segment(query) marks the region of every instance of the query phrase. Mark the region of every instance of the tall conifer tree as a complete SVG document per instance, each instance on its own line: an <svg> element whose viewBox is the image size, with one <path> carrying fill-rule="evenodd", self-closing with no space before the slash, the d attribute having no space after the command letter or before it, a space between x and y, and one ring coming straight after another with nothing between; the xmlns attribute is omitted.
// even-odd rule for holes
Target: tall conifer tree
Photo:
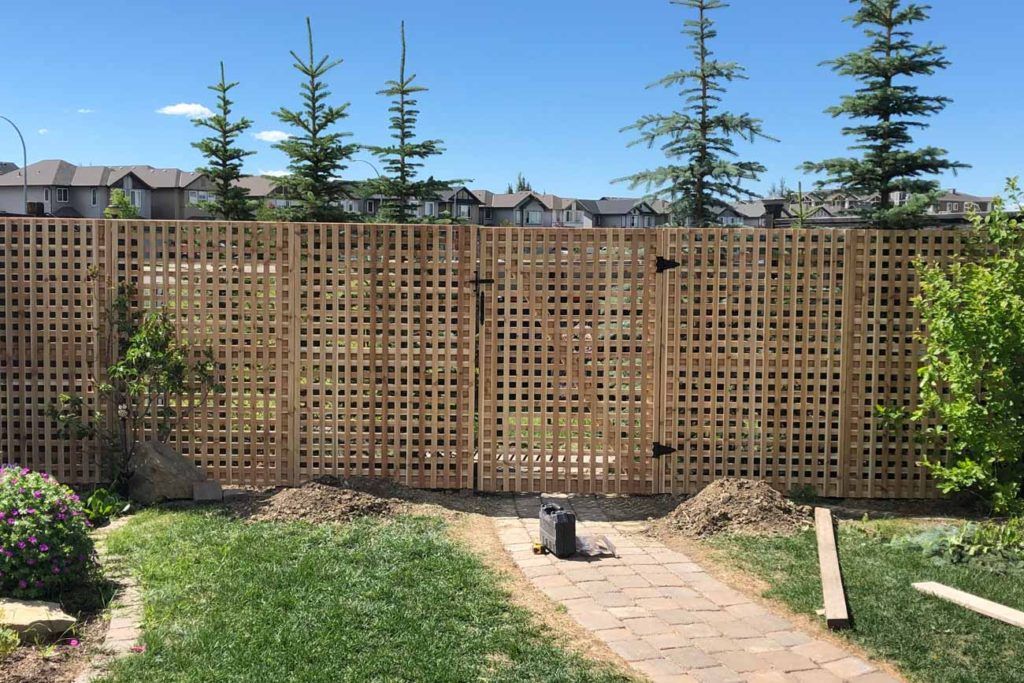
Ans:
<svg viewBox="0 0 1024 683"><path fill-rule="evenodd" d="M205 175L215 184L215 196L213 200L201 202L201 206L219 218L226 220L253 220L253 205L247 189L236 184L242 173L242 163L245 157L255 153L235 146L238 136L251 127L252 122L244 117L232 122L230 116L233 103L228 93L237 86L237 82L226 83L224 64L220 62L220 81L208 88L218 94L217 112L212 116L195 120L195 125L209 129L214 134L191 144L207 158L207 165L196 170Z"/></svg>
<svg viewBox="0 0 1024 683"><path fill-rule="evenodd" d="M273 145L288 155L290 175L279 180L288 197L302 201L302 205L293 218L312 221L335 220L345 216L338 203L346 196L339 176L359 146L343 142L352 133L330 132L330 128L347 116L348 103L333 105L326 103L331 94L323 79L329 71L342 63L342 59L331 60L328 55L316 58L310 20L307 16L308 62L292 50L293 66L305 78L300 86L302 105L300 110L291 110L283 107L274 113L279 120L299 130L299 134Z"/></svg>
<svg viewBox="0 0 1024 683"><path fill-rule="evenodd" d="M862 151L862 158L835 158L803 164L804 171L825 174L827 178L820 183L864 195L877 195L877 206L867 211L876 224L886 228L914 223L930 202L930 194L939 188L937 181L920 177L967 167L962 163L946 160L946 150L930 146L912 150L911 130L925 128L928 124L919 119L941 112L951 100L946 96L920 95L917 86L905 82L908 78L930 75L949 66L944 46L914 43L909 27L928 18L928 5L903 4L902 0L850 0L859 8L847 21L863 30L869 41L867 47L826 62L838 74L853 78L860 83L854 94L844 96L839 104L825 110L834 117L846 116L858 122L843 128L843 134L857 139L850 149ZM904 191L918 196L904 207L893 206L891 194L895 191Z"/></svg>
<svg viewBox="0 0 1024 683"><path fill-rule="evenodd" d="M414 95L428 90L425 86L414 84L415 74L406 75L406 40L403 20L401 24L401 54L398 80L387 80L385 88L376 94L392 97L390 125L393 144L386 146L367 146L372 153L382 159L386 171L383 176L369 182L369 186L384 197L379 215L385 222L406 223L410 218L410 204L413 199L434 199L454 181L439 181L431 177L425 180L415 180L419 169L424 165L422 160L443 153L442 141L435 139L416 141L415 129L419 113Z"/></svg>
<svg viewBox="0 0 1024 683"><path fill-rule="evenodd" d="M772 139L762 132L761 121L746 114L735 114L718 110L726 83L743 78L743 69L739 64L715 60L708 44L718 35L707 13L729 6L720 0L669 0L673 4L685 6L696 11L698 18L685 20L683 33L692 39L693 67L672 73L647 87L678 88L683 101L681 108L668 114L646 115L622 130L636 130L639 136L630 145L645 144L649 149L658 144L671 163L616 180L629 182L631 188L644 186L650 197L666 199L675 220L698 225L710 223L715 219L714 209L725 205L728 200L749 199L753 194L742 186L743 181L755 181L765 169L759 162L738 160L733 141L738 137L753 141L757 138Z"/></svg>

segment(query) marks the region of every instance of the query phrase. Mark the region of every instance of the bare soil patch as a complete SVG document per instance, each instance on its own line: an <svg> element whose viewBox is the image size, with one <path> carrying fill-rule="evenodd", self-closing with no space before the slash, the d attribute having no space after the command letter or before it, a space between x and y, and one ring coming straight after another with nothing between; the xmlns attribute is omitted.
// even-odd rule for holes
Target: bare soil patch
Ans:
<svg viewBox="0 0 1024 683"><path fill-rule="evenodd" d="M304 521L312 523L339 523L366 516L377 517L389 516L400 511L403 506L401 501L390 495L389 487L393 484L384 480L374 480L358 481L326 476L316 479L296 488L280 488L234 496L227 501L227 508L239 517L253 521Z"/></svg>
<svg viewBox="0 0 1024 683"><path fill-rule="evenodd" d="M705 538L721 533L776 534L790 534L809 527L813 522L811 506L797 505L764 482L741 479L721 479L710 484L695 496L683 502L667 515L663 523L671 529L696 538Z"/></svg>

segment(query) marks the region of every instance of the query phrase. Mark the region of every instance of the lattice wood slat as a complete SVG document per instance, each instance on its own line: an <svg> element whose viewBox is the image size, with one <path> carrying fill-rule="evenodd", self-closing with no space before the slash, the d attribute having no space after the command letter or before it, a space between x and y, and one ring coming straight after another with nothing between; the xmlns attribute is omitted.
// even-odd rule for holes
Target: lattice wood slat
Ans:
<svg viewBox="0 0 1024 683"><path fill-rule="evenodd" d="M480 228L480 275L495 282L483 285L483 323L480 335L480 418L479 437L480 487L486 490L612 492L652 492L653 392L654 271L652 231L621 229L592 229Z"/></svg>

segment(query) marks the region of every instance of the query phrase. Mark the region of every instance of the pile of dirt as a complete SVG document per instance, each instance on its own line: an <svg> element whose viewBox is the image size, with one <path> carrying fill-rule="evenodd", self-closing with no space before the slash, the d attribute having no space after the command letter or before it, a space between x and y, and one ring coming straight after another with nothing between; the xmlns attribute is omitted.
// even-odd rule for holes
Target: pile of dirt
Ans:
<svg viewBox="0 0 1024 683"><path fill-rule="evenodd" d="M299 487L277 489L259 494L245 496L230 503L230 507L241 517L254 521L304 521L312 523L337 523L368 516L378 517L394 514L400 511L403 502L389 495L390 490L386 484L371 484L332 477L320 477Z"/></svg>
<svg viewBox="0 0 1024 683"><path fill-rule="evenodd" d="M667 524L673 529L698 538L705 538L722 532L753 534L790 534L813 525L813 510L810 506L797 505L764 482L741 479L720 479L709 485L697 495L683 502L667 516Z"/></svg>

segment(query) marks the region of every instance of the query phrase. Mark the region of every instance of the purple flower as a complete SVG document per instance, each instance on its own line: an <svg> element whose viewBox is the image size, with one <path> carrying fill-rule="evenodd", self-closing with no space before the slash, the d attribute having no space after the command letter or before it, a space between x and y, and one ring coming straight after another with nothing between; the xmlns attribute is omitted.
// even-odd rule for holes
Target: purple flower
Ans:
<svg viewBox="0 0 1024 683"><path fill-rule="evenodd" d="M49 548L50 547L46 544L40 544L39 549L40 552L44 553L48 552Z"/></svg>
<svg viewBox="0 0 1024 683"><path fill-rule="evenodd" d="M34 490L32 494L36 499L38 499L42 498L43 494L43 492L39 490Z"/></svg>
<svg viewBox="0 0 1024 683"><path fill-rule="evenodd" d="M18 585L19 589L23 589L27 588L27 584L28 585L26 581L22 579L23 580L19 580Z"/></svg>
<svg viewBox="0 0 1024 683"><path fill-rule="evenodd" d="M28 542L34 545L38 543L38 539L34 536L30 536L27 540L28 540Z"/></svg>
<svg viewBox="0 0 1024 683"><path fill-rule="evenodd" d="M18 544L17 543L19 549L23 549L26 547L26 543L23 541L19 541Z"/></svg>
<svg viewBox="0 0 1024 683"><path fill-rule="evenodd" d="M54 574L59 574L61 570L60 569L57 565L53 565L52 568L53 575Z"/></svg>

